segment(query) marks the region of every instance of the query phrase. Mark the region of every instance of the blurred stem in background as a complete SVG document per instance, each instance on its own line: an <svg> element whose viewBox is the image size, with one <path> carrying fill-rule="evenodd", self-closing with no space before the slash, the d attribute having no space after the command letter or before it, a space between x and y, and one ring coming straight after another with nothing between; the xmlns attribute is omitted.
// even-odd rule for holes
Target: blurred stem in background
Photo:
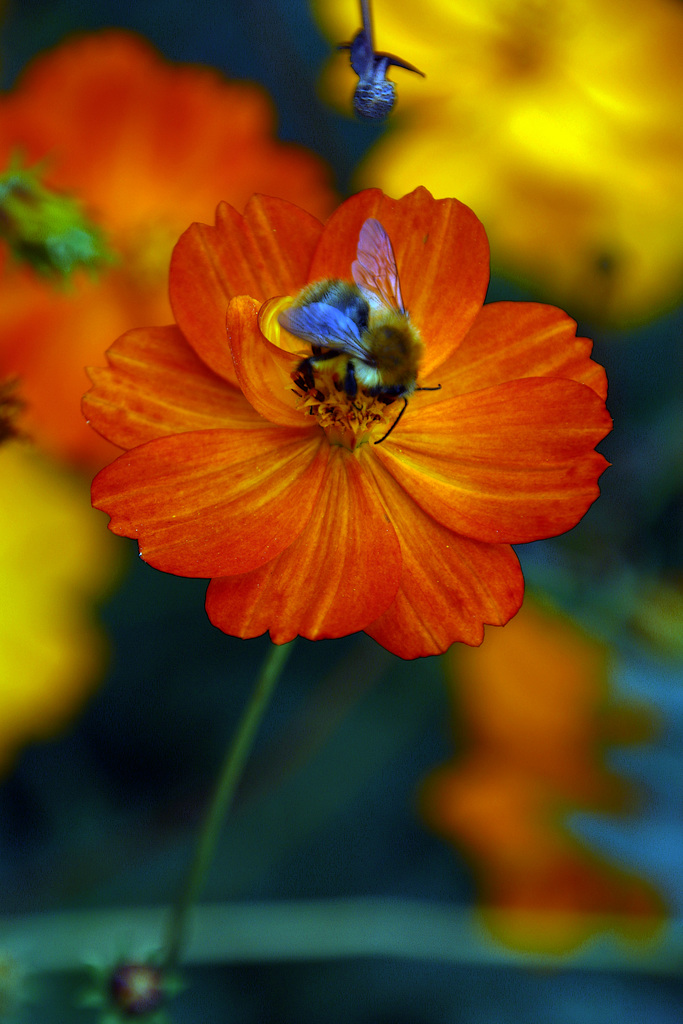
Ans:
<svg viewBox="0 0 683 1024"><path fill-rule="evenodd" d="M231 805L259 726L267 709L275 687L292 649L294 640L287 644L271 646L246 708L229 745L218 779L215 791L204 821L186 880L172 913L167 936L164 962L168 971L177 966L187 930L188 917L199 896L210 865L225 817Z"/></svg>
<svg viewBox="0 0 683 1024"><path fill-rule="evenodd" d="M382 896L350 898L202 904L196 908L194 932L183 949L184 967L220 964L253 964L337 961L344 958L398 958L407 963L431 960L441 964L515 968L523 971L549 968L557 977L562 971L606 972L679 978L683 952L683 919L671 918L657 935L646 942L624 942L632 917L615 914L610 931L595 931L592 940L562 954L508 948L491 937L479 911L447 902ZM167 908L130 906L107 909L52 912L0 917L5 953L32 975L75 970L82 966L84 947L101 961L111 960L133 930L139 947L154 948ZM529 915L540 932L585 920L584 914L538 910Z"/></svg>

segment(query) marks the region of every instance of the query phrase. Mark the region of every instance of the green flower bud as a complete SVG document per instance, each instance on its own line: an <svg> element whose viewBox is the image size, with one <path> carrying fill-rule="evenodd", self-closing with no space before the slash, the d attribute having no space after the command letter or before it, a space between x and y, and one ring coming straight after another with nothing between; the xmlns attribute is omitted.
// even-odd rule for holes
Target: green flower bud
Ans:
<svg viewBox="0 0 683 1024"><path fill-rule="evenodd" d="M108 247L102 230L87 219L80 202L74 197L48 188L40 179L40 166L23 169L15 158L9 169L0 176L0 235L8 244L15 259L26 262L38 273L66 278L79 266L95 270L114 261L115 257Z"/></svg>

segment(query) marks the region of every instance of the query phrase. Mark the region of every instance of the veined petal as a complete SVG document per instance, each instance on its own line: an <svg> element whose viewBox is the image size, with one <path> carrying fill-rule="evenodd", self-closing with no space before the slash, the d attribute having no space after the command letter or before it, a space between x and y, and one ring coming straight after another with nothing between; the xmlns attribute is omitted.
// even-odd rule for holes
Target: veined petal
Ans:
<svg viewBox="0 0 683 1024"><path fill-rule="evenodd" d="M455 534L424 513L379 464L372 459L373 475L398 534L401 547L402 570L400 587L396 597L385 613L364 630L375 640L404 659L440 654L457 640L477 647L483 640L485 623L499 625L506 623L518 610L523 599L524 581L516 555L509 545L481 543Z"/></svg>
<svg viewBox="0 0 683 1024"><path fill-rule="evenodd" d="M311 264L310 280L334 277L350 280L351 265L355 259L360 229L366 218L373 217L380 221L390 237L395 254L404 302L426 346L421 373L423 378L455 351L473 322L484 301L489 279L489 248L483 226L469 208L454 199L435 200L425 188L419 188L399 200L390 199L376 189L370 189L353 196L339 207L327 222Z"/></svg>
<svg viewBox="0 0 683 1024"><path fill-rule="evenodd" d="M173 252L170 271L170 299L176 321L193 348L210 367L230 382L237 383L231 352L226 340L225 321L230 298L246 294L261 302L273 296L296 294L306 283L310 262L322 229L320 222L308 213L283 200L265 196L253 196L242 215L224 202L217 207L215 227L195 223L181 236Z"/></svg>
<svg viewBox="0 0 683 1024"><path fill-rule="evenodd" d="M234 427L263 426L263 420L248 403L240 391L209 370L193 351L176 326L135 329L120 337L107 352L108 368L95 367L87 370L94 386L83 398L82 407L87 420L103 436L125 450L165 435L217 427Z"/></svg>
<svg viewBox="0 0 683 1024"><path fill-rule="evenodd" d="M317 428L317 420L307 421L304 413L296 408L293 396L291 374L299 361L290 354L273 344L265 337L260 328L261 317L258 303L245 295L231 300L226 321L228 341L231 347L238 381L242 391L255 410L271 422L287 426ZM261 314L268 316L268 307L279 308L281 301L277 300L266 304Z"/></svg>
<svg viewBox="0 0 683 1024"><path fill-rule="evenodd" d="M166 436L125 453L98 474L92 485L93 504L111 516L110 529L117 534L138 539L142 559L160 570L185 576L208 577L247 572L267 562L289 545L304 529L317 499L329 454L329 446L307 432L269 426L244 430L218 429Z"/></svg>
<svg viewBox="0 0 683 1024"><path fill-rule="evenodd" d="M574 380L589 386L604 400L607 392L607 381L604 368L590 359L592 340L576 336L576 322L559 308L538 303L503 301L484 305L457 351L436 371L442 390L426 396L427 401L438 401L451 395L470 392L509 381L529 377L557 377Z"/></svg>
<svg viewBox="0 0 683 1024"><path fill-rule="evenodd" d="M575 526L599 493L597 479L609 463L593 449L611 428L611 420L602 401L589 387L570 380L527 378L459 397L422 409L374 452L415 501L439 522L462 535L492 543L522 543L556 535Z"/></svg>
<svg viewBox="0 0 683 1024"><path fill-rule="evenodd" d="M389 605L397 591L401 568L401 554L398 540L373 487L357 459L343 448L333 449L315 507L305 529L279 556L247 574L212 580L207 591L206 610L212 622L225 632L245 638L261 635L268 629L274 643L284 643L299 635L312 639L340 637L361 630Z"/></svg>

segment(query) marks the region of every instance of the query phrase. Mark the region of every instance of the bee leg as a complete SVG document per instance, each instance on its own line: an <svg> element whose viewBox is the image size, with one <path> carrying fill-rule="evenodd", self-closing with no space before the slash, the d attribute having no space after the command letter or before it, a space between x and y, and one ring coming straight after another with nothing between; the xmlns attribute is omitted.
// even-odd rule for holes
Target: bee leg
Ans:
<svg viewBox="0 0 683 1024"><path fill-rule="evenodd" d="M353 398L357 395L358 387L354 369L353 362L349 359L346 369L344 379L344 389L346 394L349 398Z"/></svg>
<svg viewBox="0 0 683 1024"><path fill-rule="evenodd" d="M378 444L383 442L392 432L398 424L406 409L408 404L408 400L404 396L403 400L404 404L399 414L389 429L382 438L373 443Z"/></svg>
<svg viewBox="0 0 683 1024"><path fill-rule="evenodd" d="M313 357L307 357L299 363L296 373L301 375L303 385L305 390L311 391L315 388L315 383L313 365Z"/></svg>
<svg viewBox="0 0 683 1024"><path fill-rule="evenodd" d="M315 389L314 368L318 363L337 357L340 353L336 350L323 351L319 346L312 346L312 355L307 357L301 361L297 367L297 373L300 373L307 390L311 391Z"/></svg>

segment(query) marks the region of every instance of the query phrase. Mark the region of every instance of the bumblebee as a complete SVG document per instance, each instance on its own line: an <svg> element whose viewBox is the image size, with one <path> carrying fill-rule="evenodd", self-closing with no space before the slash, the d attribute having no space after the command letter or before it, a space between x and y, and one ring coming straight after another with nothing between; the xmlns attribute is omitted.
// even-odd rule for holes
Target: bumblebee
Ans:
<svg viewBox="0 0 683 1024"><path fill-rule="evenodd" d="M314 388L314 369L316 365L344 354L347 358L343 378L344 391L352 400L360 387L387 405L401 397L405 404L390 429L377 443L385 440L398 423L406 408L408 399L416 390L436 390L418 388L417 380L423 345L403 302L393 248L387 233L378 220L367 219L360 230L356 259L352 265L353 284L339 279L325 279L307 286L299 295L291 307L279 315L279 324L292 334L311 343L312 353L299 364L298 371L309 390Z"/></svg>

